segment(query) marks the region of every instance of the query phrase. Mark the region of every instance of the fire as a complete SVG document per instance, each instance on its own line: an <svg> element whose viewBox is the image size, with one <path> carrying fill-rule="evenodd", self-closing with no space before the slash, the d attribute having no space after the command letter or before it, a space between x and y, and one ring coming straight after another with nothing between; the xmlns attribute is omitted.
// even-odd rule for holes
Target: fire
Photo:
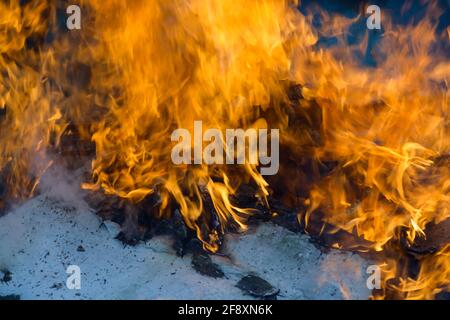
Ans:
<svg viewBox="0 0 450 320"><path fill-rule="evenodd" d="M0 78L0 135L1 139L0 150L0 175L8 187L6 192L8 197L22 199L30 196L35 189L40 177L51 164L45 152L48 145L57 143L58 133L62 131L63 124L59 122L61 114L56 104L59 97L57 92L51 92L51 85L47 75L48 66L52 63L53 56L51 51L41 53L34 50L27 50L27 41L40 41L44 36L47 30L47 23L44 17L49 8L47 4L37 1L33 1L21 7L18 1L3 1L0 5L0 66L2 74Z"/></svg>
<svg viewBox="0 0 450 320"><path fill-rule="evenodd" d="M450 62L442 46L449 46L450 28L437 32L437 21L442 11L434 2L430 4L423 19L414 24L396 25L384 14L384 34L370 50L368 32L356 45L346 42L350 27L360 19L328 14L316 8L322 20L322 26L314 26L312 15L299 12L297 1L262 0L249 2L188 0L81 1L84 16L82 30L63 34L57 32L57 11L64 7L41 1L30 1L23 5L12 0L0 3L0 142L0 171L5 178L9 197L23 198L32 195L43 173L57 156L54 152L63 137L73 133L95 144L96 153L92 163L92 180L81 185L84 189L120 198L133 203L140 203L151 195L159 198L156 216L164 218L179 209L187 226L196 231L206 250L217 251L223 234L230 224L245 231L248 218L259 210L239 206L234 200L241 185L254 185L256 198L266 207L270 207L269 196L275 192L285 192L299 209L299 219L309 223L313 217L320 216L323 222L367 240L366 250L381 252L404 238L410 247L419 238L426 237L428 224L442 222L450 217L450 156L449 95ZM280 173L274 178L263 177L256 163L229 165L173 164L171 133L182 127L193 133L195 121L202 121L204 129L279 129L282 152ZM419 275L413 280L394 261L385 265L385 285L403 294L405 298L432 298L442 290L450 290L448 246L422 260ZM331 36L337 40L336 46L321 46L319 39ZM355 57L369 56L372 66L362 65ZM336 248L351 249L337 242ZM398 284L390 285L392 279L400 280Z"/></svg>
<svg viewBox="0 0 450 320"><path fill-rule="evenodd" d="M165 1L135 1L131 4L120 1L103 2L89 1L89 5L96 14L92 32L99 44L95 49L96 59L103 60L107 69L95 73L109 73L100 83L109 87L107 93L114 86L121 88L119 95L108 100L108 113L95 127L92 137L97 147L97 156L93 164L94 184L83 186L90 189L103 189L107 192L137 202L155 191L163 198L162 203L169 204L169 198L175 199L188 226L196 229L206 248L217 251L216 237L212 234L202 235L199 229L207 225L203 222L205 193L210 197L218 214L222 231L230 219L245 230L245 219L253 210L235 207L230 200L240 182L253 181L259 188L262 195L268 194L267 183L253 164L238 167L234 174L224 166L209 166L202 164L197 166L173 165L170 155L173 145L169 143L172 132L178 128L186 128L193 132L193 125L197 119L203 121L203 129L248 128L268 124L262 120L265 111L271 108L279 109L287 98L282 81L290 77L290 57L284 46L295 31L296 22L304 18L295 14L291 6L274 1L254 2L247 6L231 1L217 1L206 4L202 1L178 1L169 4ZM171 214L163 204L160 209L160 216ZM248 10L256 13L249 18ZM313 34L305 34L312 39Z"/></svg>
<svg viewBox="0 0 450 320"><path fill-rule="evenodd" d="M450 245L448 245L437 253L421 262L421 268L417 279L408 279L403 281L399 291L407 292L407 299L433 299L435 295L444 290L449 291L450 287L449 281L450 275Z"/></svg>

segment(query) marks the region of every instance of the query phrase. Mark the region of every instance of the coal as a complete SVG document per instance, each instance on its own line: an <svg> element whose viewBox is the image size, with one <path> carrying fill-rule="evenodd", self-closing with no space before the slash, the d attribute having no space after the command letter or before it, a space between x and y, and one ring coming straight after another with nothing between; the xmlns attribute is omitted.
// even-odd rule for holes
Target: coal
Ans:
<svg viewBox="0 0 450 320"><path fill-rule="evenodd" d="M218 265L213 262L211 258L208 254L204 253L205 254L194 254L192 258L192 267L199 273L203 275L215 278L221 278L225 277L223 272Z"/></svg>
<svg viewBox="0 0 450 320"><path fill-rule="evenodd" d="M237 284L236 286L240 289L245 293L252 296L263 299L275 299L279 292L279 289L274 288L272 285L265 280L255 275L247 275L242 278Z"/></svg>

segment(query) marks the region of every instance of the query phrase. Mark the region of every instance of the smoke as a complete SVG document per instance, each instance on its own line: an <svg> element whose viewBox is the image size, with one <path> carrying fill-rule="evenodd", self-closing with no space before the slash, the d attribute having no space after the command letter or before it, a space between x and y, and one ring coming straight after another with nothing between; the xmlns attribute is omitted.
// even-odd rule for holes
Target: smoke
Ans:
<svg viewBox="0 0 450 320"><path fill-rule="evenodd" d="M40 182L38 191L42 194L49 195L54 200L74 207L78 209L87 209L87 205L83 199L86 192L79 187L83 180L83 174L85 171L85 166L74 171L69 171L66 167L59 163L54 163L45 173L42 177Z"/></svg>

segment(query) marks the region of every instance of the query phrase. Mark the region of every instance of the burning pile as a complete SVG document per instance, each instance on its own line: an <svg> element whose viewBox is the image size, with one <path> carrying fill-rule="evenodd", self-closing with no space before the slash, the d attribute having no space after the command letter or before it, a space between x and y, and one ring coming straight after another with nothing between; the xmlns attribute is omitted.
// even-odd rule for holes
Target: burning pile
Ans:
<svg viewBox="0 0 450 320"><path fill-rule="evenodd" d="M358 20L329 14L316 8L323 25L317 27L311 14L301 14L295 1L264 0L246 2L189 0L169 1L82 1L83 27L78 31L61 31L66 5L33 0L22 3L11 0L0 3L0 142L0 207L13 199L25 199L33 194L43 173L55 161L73 164L84 156L92 156L91 179L81 186L92 194L109 196L101 203L125 202L125 223L138 229L142 219L169 218L179 211L185 224L194 231L206 250L219 250L222 234L228 230L245 230L249 218L264 215L271 217L284 214L273 204L278 201L297 210L299 223L307 230L313 223L332 233L345 231L354 236L355 242L335 242L334 248L355 250L357 237L365 244L357 250L383 253L385 289L375 297L385 297L389 291L402 298L432 298L441 292L450 290L450 249L448 239L418 253L417 243L427 237L427 230L446 222L450 215L450 156L449 95L450 63L448 55L450 28L438 33L437 26L441 10L435 3L428 5L423 19L413 25L396 25L385 16L383 22L384 32L374 48L370 48L368 31L360 42L351 44L346 41L351 26ZM171 157L172 150L171 133L178 128L186 128L193 133L195 121L202 121L204 129L217 128L223 131L230 128L280 129L280 170L275 176L261 176L258 164L174 164ZM411 273L411 259L405 252L414 252L421 269ZM338 45L322 47L320 39L333 38ZM369 55L372 66L362 65L356 58ZM91 141L95 146L95 155L88 149Z"/></svg>

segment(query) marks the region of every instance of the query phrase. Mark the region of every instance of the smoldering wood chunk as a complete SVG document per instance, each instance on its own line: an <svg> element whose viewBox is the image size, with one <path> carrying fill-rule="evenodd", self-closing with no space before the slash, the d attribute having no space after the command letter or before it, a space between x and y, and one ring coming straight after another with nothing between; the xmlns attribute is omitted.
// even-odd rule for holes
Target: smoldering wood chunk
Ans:
<svg viewBox="0 0 450 320"><path fill-rule="evenodd" d="M409 246L403 243L406 248L406 251L412 255L418 258L422 256L435 253L441 249L447 244L450 243L450 219L448 219L438 224L431 223L427 225L425 229L426 238L421 237L417 237L413 245Z"/></svg>
<svg viewBox="0 0 450 320"><path fill-rule="evenodd" d="M203 275L215 278L222 278L224 277L224 273L216 263L214 263L209 255L205 253L200 253L202 254L194 254L192 258L192 262L191 263L193 268L199 273Z"/></svg>
<svg viewBox="0 0 450 320"><path fill-rule="evenodd" d="M257 276L253 275L247 275L242 278L237 284L236 286L240 289L245 293L252 296L259 298L266 299L275 299L278 294L280 290L274 287L267 281Z"/></svg>

